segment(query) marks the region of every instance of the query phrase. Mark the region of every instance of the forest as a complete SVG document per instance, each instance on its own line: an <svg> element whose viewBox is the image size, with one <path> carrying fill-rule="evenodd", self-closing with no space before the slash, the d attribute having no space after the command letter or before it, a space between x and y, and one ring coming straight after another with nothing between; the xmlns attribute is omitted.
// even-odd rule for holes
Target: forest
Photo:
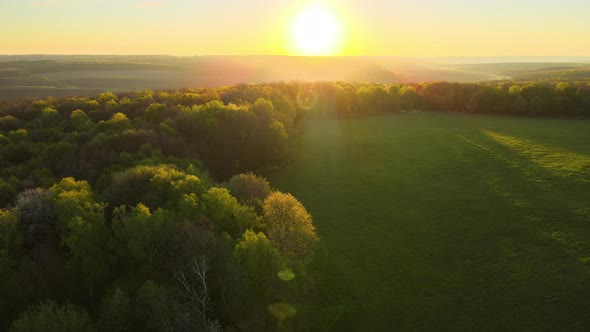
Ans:
<svg viewBox="0 0 590 332"><path fill-rule="evenodd" d="M338 82L245 84L230 87L174 90L142 90L131 93L104 92L92 97L47 98L0 101L0 208L0 328L12 331L227 331L297 330L309 325L296 309L315 300L315 280L310 268L320 241L310 214L295 196L272 189L265 177L289 163L291 146L304 131L307 122L390 113L453 112L538 117L590 117L590 84L576 81L500 82L462 83L379 84Z"/></svg>

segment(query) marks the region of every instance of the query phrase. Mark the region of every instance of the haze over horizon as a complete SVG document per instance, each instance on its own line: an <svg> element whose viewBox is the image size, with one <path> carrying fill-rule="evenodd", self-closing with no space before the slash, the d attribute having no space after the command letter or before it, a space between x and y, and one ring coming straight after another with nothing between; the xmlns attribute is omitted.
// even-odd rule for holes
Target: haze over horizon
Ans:
<svg viewBox="0 0 590 332"><path fill-rule="evenodd" d="M0 29L4 31L0 54L86 54L109 55L119 54L222 55L320 55L343 56L464 57L525 56L529 57L550 56L577 57L590 56L590 46L586 33L590 28L590 4L582 0L542 1L523 0L516 3L508 0L482 1L453 0L443 3L433 0L413 1L356 0L334 1L274 1L270 3L262 0L245 1L221 0L206 5L187 0L142 1L138 0L4 0L0 5Z"/></svg>

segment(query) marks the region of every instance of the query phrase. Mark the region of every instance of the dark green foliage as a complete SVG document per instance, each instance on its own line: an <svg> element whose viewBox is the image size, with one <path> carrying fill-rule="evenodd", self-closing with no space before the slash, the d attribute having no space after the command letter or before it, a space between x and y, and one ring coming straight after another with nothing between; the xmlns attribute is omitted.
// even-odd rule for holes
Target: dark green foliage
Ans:
<svg viewBox="0 0 590 332"><path fill-rule="evenodd" d="M61 306L52 301L45 301L25 311L10 327L10 332L89 332L94 331L88 313L84 310L76 306L69 303Z"/></svg>
<svg viewBox="0 0 590 332"><path fill-rule="evenodd" d="M14 198L17 193L15 186L1 178L0 179L0 204L5 205L13 201Z"/></svg>
<svg viewBox="0 0 590 332"><path fill-rule="evenodd" d="M12 259L9 257L15 258L20 252L21 247L23 243L23 235L20 229L19 220L20 215L18 211L11 211L0 209L0 249L1 255L0 261L4 264L2 268L0 268L1 273L6 271L5 269Z"/></svg>
<svg viewBox="0 0 590 332"><path fill-rule="evenodd" d="M70 98L59 100L51 98L26 102L17 101L3 103L0 112L0 176L16 175L20 181L31 180L15 190L46 184L48 179L32 178L27 180L25 174L30 174L41 168L50 170L55 180L70 176L94 182L102 175L118 167L131 166L138 160L136 155L147 145L162 154L160 161L170 158L203 162L215 178L222 180L242 171L259 170L284 163L290 134L300 128L302 119L296 111L294 102L282 92L283 86L263 86L245 86L238 88L229 88L155 92L146 90L134 94L118 95L111 93L103 93L94 98ZM9 191L0 203L4 205L14 199ZM8 167L19 167L16 171Z"/></svg>
<svg viewBox="0 0 590 332"><path fill-rule="evenodd" d="M252 204L256 206L261 206L263 201L271 192L269 183L263 178L251 173L242 174L235 175L229 180L228 187L232 194L242 201Z"/></svg>
<svg viewBox="0 0 590 332"><path fill-rule="evenodd" d="M136 322L135 312L130 299L121 289L117 288L111 296L105 297L101 305L100 314L100 330L105 331L119 332L132 331Z"/></svg>
<svg viewBox="0 0 590 332"><path fill-rule="evenodd" d="M27 304L48 298L62 301L69 300L88 308L100 329L116 331L166 331L170 330L189 331L196 326L221 328L220 320L231 326L236 324L247 329L259 329L273 322L265 308L277 300L294 299L305 294L284 285L277 276L287 262L262 232L257 234L251 246L247 240L252 229L264 230L262 219L253 206L241 204L226 188L210 187L208 179L202 180L194 174L204 175L190 164L185 167L156 164L131 167L104 179L108 184L104 197L111 201L129 204L139 201L135 206L118 206L111 210L99 200L88 182L67 177L47 189L40 188L27 190L18 195L13 210L0 210L0 291L3 295L0 310L4 317L1 322L5 327ZM17 332L38 324L47 324L48 312L54 312L58 320L50 324L74 324L74 329L85 327L90 318L69 305L62 308L51 302L44 303L20 317L13 325ZM272 293L256 296L267 280ZM262 189L269 190L266 180L252 176L254 181L264 185ZM232 239L244 236L245 240L234 251L235 243ZM243 307L243 301L256 299L256 305ZM27 288L13 287L19 282L26 282Z"/></svg>
<svg viewBox="0 0 590 332"><path fill-rule="evenodd" d="M227 305L230 311L232 319L240 329L250 331L266 331L273 325L272 317L267 314L267 307L282 297L281 293L284 282L276 275L284 269L286 263L276 248L274 248L263 233L258 233L248 230L244 234L242 239L237 243L233 255L233 263L237 270L236 275L229 285L231 291ZM249 303L245 307L244 303Z"/></svg>
<svg viewBox="0 0 590 332"><path fill-rule="evenodd" d="M1 117L0 118L0 130L7 132L13 130L17 130L17 129L22 127L22 122L13 116L11 115L6 115Z"/></svg>
<svg viewBox="0 0 590 332"><path fill-rule="evenodd" d="M29 102L21 112L4 115L0 124L0 202L9 208L0 212L0 328L7 328L12 321L15 332L44 325L49 329L80 330L93 320L97 329L107 331L190 331L200 329L222 330L222 326L239 326L252 330L275 325L266 307L277 301L303 299L307 294L288 287L276 276L287 262L268 240L263 248L250 250L241 245L234 256L236 242L244 233L265 231L260 205L271 190L265 179L249 174L233 179L230 186L240 200L227 189L210 185L209 172L219 179L229 178L238 171L251 171L280 165L286 160L290 133L295 133L301 122L291 100L275 87L248 86L237 90L237 99L224 89L175 92L140 91L130 95L101 94L95 98L46 99ZM46 301L17 318L29 305L47 299L67 304L69 300L87 309L91 316L71 305L60 306ZM256 294L267 280L274 296ZM49 312L57 321L47 322ZM256 305L244 306L251 299ZM227 102L219 101L221 93Z"/></svg>
<svg viewBox="0 0 590 332"><path fill-rule="evenodd" d="M109 202L114 206L125 205L136 205L142 202L152 209L156 209L160 207L175 207L179 202L182 195L194 193L201 194L204 190L204 184L202 180L195 175L186 173L171 165L165 165L149 166L137 166L113 175L112 184L105 194L109 198Z"/></svg>
<svg viewBox="0 0 590 332"><path fill-rule="evenodd" d="M80 132L91 129L94 125L91 120L83 110L77 109L71 113L70 118L71 123L75 129L76 130Z"/></svg>
<svg viewBox="0 0 590 332"><path fill-rule="evenodd" d="M164 118L166 114L165 113L168 107L164 104L158 103L152 103L145 109L144 116L146 120L151 122L153 123L157 123L161 122Z"/></svg>
<svg viewBox="0 0 590 332"><path fill-rule="evenodd" d="M15 164L23 163L27 161L32 157L33 153L30 145L24 144L19 144L17 145L13 144L9 144L4 146L2 150L2 157L5 161L10 163Z"/></svg>
<svg viewBox="0 0 590 332"><path fill-rule="evenodd" d="M116 208L113 213L113 224L114 240L118 242L118 246L121 251L120 255L126 259L133 267L141 268L145 266L151 269L161 267L166 264L165 260L169 258L166 251L170 249L172 242L172 238L174 231L174 224L175 218L174 214L167 210L159 209L152 213L146 206L140 203L136 207L130 208L123 206Z"/></svg>
<svg viewBox="0 0 590 332"><path fill-rule="evenodd" d="M174 309L170 290L165 287L159 285L148 279L137 292L137 303L140 309L139 314L140 318L145 321L146 331L166 331L168 327L174 325Z"/></svg>

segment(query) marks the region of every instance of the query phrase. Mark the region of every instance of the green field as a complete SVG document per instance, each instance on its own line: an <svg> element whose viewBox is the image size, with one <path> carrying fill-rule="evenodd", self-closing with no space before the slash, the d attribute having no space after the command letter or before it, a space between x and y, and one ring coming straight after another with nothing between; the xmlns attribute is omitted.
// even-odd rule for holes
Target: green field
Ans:
<svg viewBox="0 0 590 332"><path fill-rule="evenodd" d="M419 330L561 331L590 330L590 121L576 120L522 119L462 115L410 114L343 120L311 121L296 145L292 162L284 169L270 177L272 186L292 193L302 201L314 217L322 242L315 264L319 307L301 308L300 313L315 321L313 325L317 330L360 331Z"/></svg>

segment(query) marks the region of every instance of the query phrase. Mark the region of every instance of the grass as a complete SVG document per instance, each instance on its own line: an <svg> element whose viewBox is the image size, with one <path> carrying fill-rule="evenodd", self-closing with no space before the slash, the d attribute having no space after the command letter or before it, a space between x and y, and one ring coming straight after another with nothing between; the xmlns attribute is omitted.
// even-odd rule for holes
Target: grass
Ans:
<svg viewBox="0 0 590 332"><path fill-rule="evenodd" d="M312 214L322 241L313 269L317 280L319 306L298 310L309 322L298 326L319 330L351 331L428 330L543 331L590 330L590 121L527 119L461 115L418 114L383 116L344 120L311 121L294 149L294 158L290 165L270 177L273 187L296 194Z"/></svg>

